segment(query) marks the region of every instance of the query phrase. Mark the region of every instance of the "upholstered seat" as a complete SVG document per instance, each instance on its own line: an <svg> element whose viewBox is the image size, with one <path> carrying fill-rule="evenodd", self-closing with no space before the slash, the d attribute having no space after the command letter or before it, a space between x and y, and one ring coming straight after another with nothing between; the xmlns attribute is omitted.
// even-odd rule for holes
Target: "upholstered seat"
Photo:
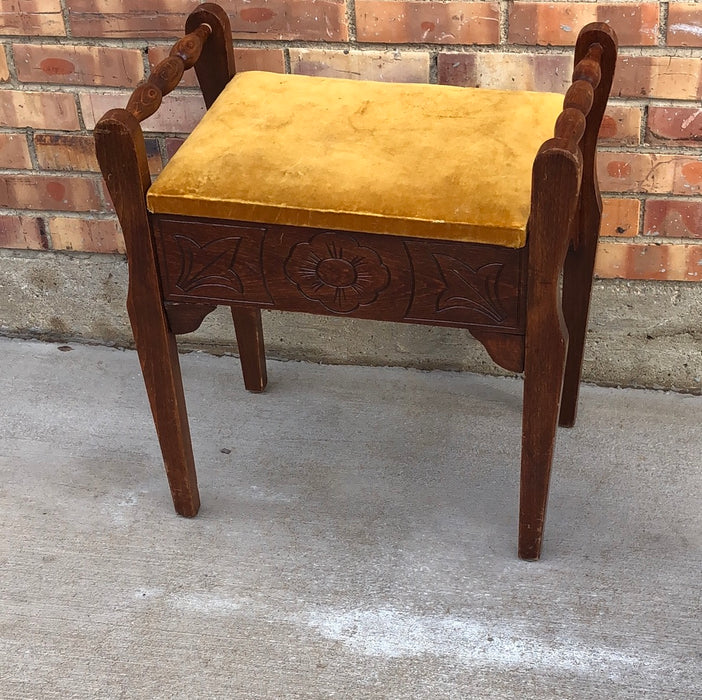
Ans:
<svg viewBox="0 0 702 700"><path fill-rule="evenodd" d="M502 91L419 84L394 84L247 71L234 77L150 189L146 198L151 212L160 213L494 244L514 248L523 247L530 208L532 166L539 146L551 136L563 103L563 95L517 91Z"/></svg>

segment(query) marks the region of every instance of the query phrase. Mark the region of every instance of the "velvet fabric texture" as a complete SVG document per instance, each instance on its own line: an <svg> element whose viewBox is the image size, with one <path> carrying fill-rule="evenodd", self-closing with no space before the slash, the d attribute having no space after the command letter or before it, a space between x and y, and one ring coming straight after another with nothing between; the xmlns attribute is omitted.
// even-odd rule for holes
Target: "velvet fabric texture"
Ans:
<svg viewBox="0 0 702 700"><path fill-rule="evenodd" d="M559 94L516 91L502 91L421 84L397 84L245 71L234 77L146 194L150 211L159 213L496 244L516 248L525 244L530 202L532 163L541 144L551 136L564 99Z"/></svg>

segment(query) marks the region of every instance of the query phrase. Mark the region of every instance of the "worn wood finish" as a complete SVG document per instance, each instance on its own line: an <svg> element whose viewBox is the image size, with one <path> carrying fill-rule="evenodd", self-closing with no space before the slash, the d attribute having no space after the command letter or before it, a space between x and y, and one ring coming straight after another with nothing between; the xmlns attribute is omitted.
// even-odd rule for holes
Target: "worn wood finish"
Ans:
<svg viewBox="0 0 702 700"><path fill-rule="evenodd" d="M175 338L170 328L163 305L154 244L144 196L151 183L143 136L136 118L126 110L112 110L103 117L95 128L96 153L124 234L129 266L129 283L127 307L175 508L183 516L196 516L200 504L185 401Z"/></svg>
<svg viewBox="0 0 702 700"><path fill-rule="evenodd" d="M567 254L564 266L562 298L563 309L570 339L564 379L559 424L566 427L573 427L576 416L585 339L586 335L596 252L601 220L602 206L596 171L596 153L597 139L612 84L617 54L617 37L607 24L594 23L584 28L578 39L575 52L576 69L573 76L584 76L576 85L589 79L593 89L592 107L587 111L586 129L580 144L583 159L582 178L574 230L574 238ZM588 73L578 68L583 60L595 57L599 68Z"/></svg>
<svg viewBox="0 0 702 700"><path fill-rule="evenodd" d="M95 127L99 158L125 234L130 265L129 311L176 509L187 516L197 512L197 489L174 335L196 329L207 314L220 304L231 306L246 389L262 392L267 381L260 310L265 308L338 316L468 328L500 366L525 374L520 501L519 557L536 560L540 553L557 422L573 423L593 263L601 210L595 171L595 145L611 84L617 41L607 25L593 24L582 30L576 48L574 75L552 138L543 145L535 159L527 247L517 250L490 245L234 221L147 214L144 201L149 178L139 120L151 114L185 68L195 65L207 106L211 105L235 72L227 13L209 2L198 7L187 20L187 38L179 42L149 80L134 93L127 110L112 110Z"/></svg>

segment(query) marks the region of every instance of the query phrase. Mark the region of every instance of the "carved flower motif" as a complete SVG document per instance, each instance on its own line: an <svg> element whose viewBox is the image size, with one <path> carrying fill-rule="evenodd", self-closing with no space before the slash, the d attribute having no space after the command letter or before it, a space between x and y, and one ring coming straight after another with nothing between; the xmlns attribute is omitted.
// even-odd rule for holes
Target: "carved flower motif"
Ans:
<svg viewBox="0 0 702 700"><path fill-rule="evenodd" d="M285 264L286 275L306 298L319 302L329 310L338 313L349 313L376 300L379 293L388 286L390 276L389 271L375 251L360 245L350 236L334 233L321 233L313 237L309 242L299 243L294 246Z"/></svg>

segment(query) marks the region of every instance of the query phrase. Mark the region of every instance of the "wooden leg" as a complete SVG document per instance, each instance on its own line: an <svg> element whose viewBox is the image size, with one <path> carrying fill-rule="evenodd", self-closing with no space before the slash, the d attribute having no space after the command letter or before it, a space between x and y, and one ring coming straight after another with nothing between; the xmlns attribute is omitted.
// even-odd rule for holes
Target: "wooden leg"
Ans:
<svg viewBox="0 0 702 700"><path fill-rule="evenodd" d="M563 315L559 279L568 248L568 238L564 233L572 230L577 203L580 160L561 148L562 143L556 140L552 147L548 141L538 154L534 164L532 196L532 214L530 219L525 348L519 531L519 558L532 560L540 558L550 478L562 390L568 341L568 332Z"/></svg>
<svg viewBox="0 0 702 700"><path fill-rule="evenodd" d="M519 558L535 561L540 556L549 487L550 474L554 450L567 344L567 336L557 318L548 331L544 329L531 338L527 334L524 385L519 530Z"/></svg>
<svg viewBox="0 0 702 700"><path fill-rule="evenodd" d="M175 336L169 329L159 296L142 297L136 302L131 290L127 305L145 384L158 437L176 513L190 518L197 514L200 505L195 468Z"/></svg>
<svg viewBox="0 0 702 700"><path fill-rule="evenodd" d="M569 341L559 419L559 425L571 428L575 423L589 310L596 245L596 239L583 245L576 250L569 250L564 264L563 287L563 310L568 331Z"/></svg>
<svg viewBox="0 0 702 700"><path fill-rule="evenodd" d="M260 392L264 390L267 382L267 375L261 313L257 308L236 306L231 308L241 363L245 387L250 392Z"/></svg>
<svg viewBox="0 0 702 700"><path fill-rule="evenodd" d="M143 136L137 119L127 110L111 110L100 121L95 130L96 152L124 233L129 265L129 286L127 306L175 509L181 515L191 517L197 514L200 502L175 337L170 328L163 302L150 221L145 202L145 194L151 184Z"/></svg>

